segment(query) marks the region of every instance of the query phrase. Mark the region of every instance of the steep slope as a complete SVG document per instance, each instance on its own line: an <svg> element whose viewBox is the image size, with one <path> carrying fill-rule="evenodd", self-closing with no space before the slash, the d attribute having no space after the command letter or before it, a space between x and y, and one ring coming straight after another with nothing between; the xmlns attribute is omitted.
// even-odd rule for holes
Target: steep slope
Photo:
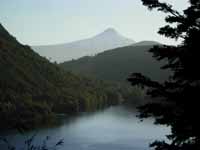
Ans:
<svg viewBox="0 0 200 150"><path fill-rule="evenodd" d="M109 89L113 87L103 82L75 75L69 72L66 72L57 65L51 63L46 59L40 56L36 53L28 46L22 45L6 31L4 27L0 23L0 71L1 69L0 78L0 120L4 120L0 123L0 127L6 127L22 125L34 126L38 122L44 121L44 118L50 116L54 113L65 113L69 114L81 111L94 110L113 104L117 102L117 97L113 90Z"/></svg>
<svg viewBox="0 0 200 150"><path fill-rule="evenodd" d="M83 56L89 55L93 55L97 53L102 52L105 50L126 46L135 43L134 41L125 37L121 35L115 30L111 28L109 28L103 32L91 38L70 43L56 45L38 46L33 46L32 48L42 56L49 58L53 61L61 62L79 58Z"/></svg>
<svg viewBox="0 0 200 150"><path fill-rule="evenodd" d="M130 74L134 72L140 72L151 77L152 79L161 81L167 78L170 72L161 70L160 67L161 67L163 62L158 63L155 59L152 58L151 53L148 52L149 49L155 45L155 42L141 42L139 43L131 46L123 47L111 50L106 51L102 53L100 53L95 56L91 57L89 56L83 57L79 59L66 62L59 64L66 70L68 70L82 74L86 74L90 76L94 76L100 79L116 81L125 81ZM152 43L153 45L150 44Z"/></svg>

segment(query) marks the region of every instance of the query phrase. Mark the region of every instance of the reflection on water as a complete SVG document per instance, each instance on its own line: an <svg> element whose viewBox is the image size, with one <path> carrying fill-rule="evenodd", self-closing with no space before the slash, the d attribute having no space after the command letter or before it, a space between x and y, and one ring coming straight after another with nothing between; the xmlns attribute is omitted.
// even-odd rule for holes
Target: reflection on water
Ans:
<svg viewBox="0 0 200 150"><path fill-rule="evenodd" d="M22 146L25 139L37 132L37 138L35 141L36 144L40 143L46 136L50 136L52 140L51 140L50 144L52 144L60 139L64 139L64 145L59 149L64 150L147 150L149 144L155 139L165 139L164 135L169 134L169 129L165 127L155 126L150 119L143 122L141 122L136 118L134 113L123 107L111 107L111 108L95 113L85 113L78 117L73 118L69 119L64 119L64 117L59 117L62 121L62 125L56 127L41 129L37 131L26 133L25 135L13 134L8 136L9 141L13 144L18 146L18 148ZM1 144L1 150L5 149Z"/></svg>

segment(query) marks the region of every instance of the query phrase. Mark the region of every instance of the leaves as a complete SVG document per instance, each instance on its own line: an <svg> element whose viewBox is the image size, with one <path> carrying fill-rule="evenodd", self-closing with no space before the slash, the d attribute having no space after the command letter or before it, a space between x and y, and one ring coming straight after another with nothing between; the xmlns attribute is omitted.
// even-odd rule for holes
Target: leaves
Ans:
<svg viewBox="0 0 200 150"><path fill-rule="evenodd" d="M116 104L119 102L118 93L115 92L118 88L103 81L77 75L63 70L57 64L53 64L33 51L29 46L20 44L16 39L9 34L4 27L0 23L0 71L1 69L0 78L0 120L5 120L0 124L0 128L13 128L23 133L24 131L46 123L50 123L55 113L65 113L71 115L83 111L92 111ZM109 89L113 88L113 90Z"/></svg>
<svg viewBox="0 0 200 150"><path fill-rule="evenodd" d="M199 40L200 38L200 27L196 20L200 17L200 0L190 0L190 5L187 9L183 11L184 16L172 9L172 6L168 4L159 2L158 0L142 0L143 4L150 9L156 9L159 11L170 14L165 19L168 24L160 29L158 33L166 37L174 39L183 38L183 43L178 46L165 46L155 47L150 50L156 60L167 60L167 63L161 69L169 69L173 72L170 78L163 83L160 83L153 81L149 78L135 72L128 80L134 85L139 85L143 87L147 87L147 94L152 100L139 108L140 113L139 118L155 117L155 124L160 124L170 126L172 133L167 136L171 143L163 141L156 141L149 146L153 147L156 150L196 150L200 149L200 130L199 128L200 124L198 120L195 116L200 113L199 108L197 107L200 96L199 94L200 90L200 76L197 65L200 64ZM176 24L172 26L169 24L175 24Z"/></svg>

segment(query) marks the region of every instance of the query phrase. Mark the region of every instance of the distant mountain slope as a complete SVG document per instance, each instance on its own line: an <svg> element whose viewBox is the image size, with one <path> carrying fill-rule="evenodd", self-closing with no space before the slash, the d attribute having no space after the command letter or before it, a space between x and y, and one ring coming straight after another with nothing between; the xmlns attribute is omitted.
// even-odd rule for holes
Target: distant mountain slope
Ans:
<svg viewBox="0 0 200 150"><path fill-rule="evenodd" d="M40 56L29 47L21 44L5 30L5 28L0 24L0 99L0 120L2 120L0 127L6 127L15 126L20 121L23 125L27 124L30 126L34 126L36 122L42 121L46 120L42 117L51 115L53 113L65 113L69 114L81 111L94 110L113 104L117 101L117 93L114 89L110 90L111 86L101 81L94 80L87 78L78 76L65 71L55 64L50 63L48 60Z"/></svg>
<svg viewBox="0 0 200 150"><path fill-rule="evenodd" d="M62 63L60 65L66 70L68 70L82 74L86 74L88 75L97 77L99 79L109 80L116 81L125 81L130 74L134 72L140 72L150 77L155 80L159 80L161 81L167 78L170 72L161 70L160 67L161 67L163 62L158 63L153 57L152 59L151 53L148 52L149 49L155 45L155 42L141 42L137 44L132 46L123 47L111 50L106 51L102 53L97 54L97 55L92 57L88 56L83 57L79 59Z"/></svg>
<svg viewBox="0 0 200 150"><path fill-rule="evenodd" d="M157 45L162 45L162 44L156 41L142 41L132 44L132 46L144 46Z"/></svg>
<svg viewBox="0 0 200 150"><path fill-rule="evenodd" d="M106 50L129 45L135 43L134 41L125 37L121 35L115 30L111 28L109 28L103 32L91 38L70 43L56 45L36 46L32 46L32 48L42 56L49 58L53 61L61 62L79 58L88 55L93 55L97 53L102 52Z"/></svg>

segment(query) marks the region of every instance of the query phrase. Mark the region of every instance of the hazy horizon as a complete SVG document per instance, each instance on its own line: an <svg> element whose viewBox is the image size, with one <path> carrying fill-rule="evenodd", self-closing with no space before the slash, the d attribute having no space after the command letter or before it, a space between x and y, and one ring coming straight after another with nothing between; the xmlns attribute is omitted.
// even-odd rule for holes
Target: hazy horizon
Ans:
<svg viewBox="0 0 200 150"><path fill-rule="evenodd" d="M0 7L0 18L1 22L18 40L24 44L33 45L49 45L63 43L67 43L83 39L89 38L103 31L108 28L113 28L126 37L134 40L137 42L143 40L152 40L167 44L174 44L174 41L163 37L157 34L157 29L165 24L163 17L165 15L155 11L149 12L146 7L143 6L140 0L121 0L117 1L111 0L104 0L100 1L88 0L83 1L79 0L72 1L60 0L22 0L2 0ZM175 8L180 10L186 7L187 0L177 2L176 0L169 0L166 2L172 3L175 7Z"/></svg>

